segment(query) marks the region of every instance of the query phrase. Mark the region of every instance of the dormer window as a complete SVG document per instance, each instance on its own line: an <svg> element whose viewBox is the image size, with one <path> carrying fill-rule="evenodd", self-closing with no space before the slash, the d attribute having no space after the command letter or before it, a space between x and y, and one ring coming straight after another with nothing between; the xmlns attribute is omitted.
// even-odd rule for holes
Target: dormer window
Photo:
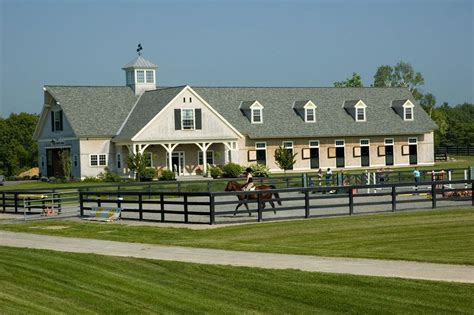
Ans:
<svg viewBox="0 0 474 315"><path fill-rule="evenodd" d="M404 120L410 121L413 120L413 107L405 107L404 110Z"/></svg>
<svg viewBox="0 0 474 315"><path fill-rule="evenodd" d="M356 108L356 121L363 121L367 120L365 118L365 108Z"/></svg>
<svg viewBox="0 0 474 315"><path fill-rule="evenodd" d="M262 121L262 109L256 108L254 109L252 109L252 123L261 123Z"/></svg>
<svg viewBox="0 0 474 315"><path fill-rule="evenodd" d="M315 122L316 120L315 108L306 108L305 111L305 122Z"/></svg>
<svg viewBox="0 0 474 315"><path fill-rule="evenodd" d="M363 122L367 120L366 115L366 111L367 105L361 100L352 100L350 101L345 101L343 106L346 110L353 118L355 121L359 122Z"/></svg>

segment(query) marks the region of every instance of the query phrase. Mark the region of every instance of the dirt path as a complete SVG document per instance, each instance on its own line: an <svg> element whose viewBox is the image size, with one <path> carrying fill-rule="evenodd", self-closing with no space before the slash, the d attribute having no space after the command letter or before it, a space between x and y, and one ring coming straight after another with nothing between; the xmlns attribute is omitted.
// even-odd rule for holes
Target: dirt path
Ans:
<svg viewBox="0 0 474 315"><path fill-rule="evenodd" d="M385 260L346 258L338 258L310 256L247 252L207 249L120 242L50 236L0 231L0 246L55 250L59 251L81 253L91 253L104 255L130 257L195 263L255 267L271 269L295 269L314 272L342 273L347 274L415 279L474 283L474 266L440 264Z"/></svg>

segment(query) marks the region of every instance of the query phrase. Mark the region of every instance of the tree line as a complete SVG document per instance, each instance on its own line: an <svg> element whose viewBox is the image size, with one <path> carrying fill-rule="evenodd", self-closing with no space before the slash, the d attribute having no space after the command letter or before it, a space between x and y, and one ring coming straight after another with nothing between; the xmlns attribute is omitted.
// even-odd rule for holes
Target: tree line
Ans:
<svg viewBox="0 0 474 315"><path fill-rule="evenodd" d="M430 117L438 126L434 133L435 146L474 146L474 104L467 103L451 106L446 102L440 105L437 105L435 96L431 93L422 93L421 86L425 83L423 75L419 72L415 71L410 63L401 61L394 66L386 65L382 65L378 67L373 77L372 87L404 87L409 89L415 98ZM334 82L334 87L363 87L363 83L360 75L354 72L350 78L342 81Z"/></svg>

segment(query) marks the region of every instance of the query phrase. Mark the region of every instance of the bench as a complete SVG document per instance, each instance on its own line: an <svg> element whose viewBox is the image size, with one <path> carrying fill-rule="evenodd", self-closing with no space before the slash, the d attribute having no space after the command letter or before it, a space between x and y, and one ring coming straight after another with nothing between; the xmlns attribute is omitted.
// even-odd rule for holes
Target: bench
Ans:
<svg viewBox="0 0 474 315"><path fill-rule="evenodd" d="M91 220L103 221L110 222L115 221L120 219L122 208L108 207L92 207L89 213L89 216L84 218L84 219Z"/></svg>

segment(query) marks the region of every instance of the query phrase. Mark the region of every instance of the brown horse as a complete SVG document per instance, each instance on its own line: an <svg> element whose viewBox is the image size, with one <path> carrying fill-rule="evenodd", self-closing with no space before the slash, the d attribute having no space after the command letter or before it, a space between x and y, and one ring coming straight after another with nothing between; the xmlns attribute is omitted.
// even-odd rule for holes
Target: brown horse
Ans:
<svg viewBox="0 0 474 315"><path fill-rule="evenodd" d="M249 194L239 194L237 195L239 202L235 209L234 215L236 214L239 207L244 204L250 216L252 215L249 209L248 204L243 200L258 200L258 194L251 191L249 191ZM266 193L261 193L261 208L264 209L267 201L269 202L274 210L275 215L276 213L275 206L273 202L273 194L276 199L278 204L283 205L279 199L280 198L278 193L268 192ZM225 191L242 191L242 185L234 181L229 181L226 186ZM271 186L265 185L261 185L259 186L255 186L255 190L267 190L276 189L276 187L272 185Z"/></svg>

